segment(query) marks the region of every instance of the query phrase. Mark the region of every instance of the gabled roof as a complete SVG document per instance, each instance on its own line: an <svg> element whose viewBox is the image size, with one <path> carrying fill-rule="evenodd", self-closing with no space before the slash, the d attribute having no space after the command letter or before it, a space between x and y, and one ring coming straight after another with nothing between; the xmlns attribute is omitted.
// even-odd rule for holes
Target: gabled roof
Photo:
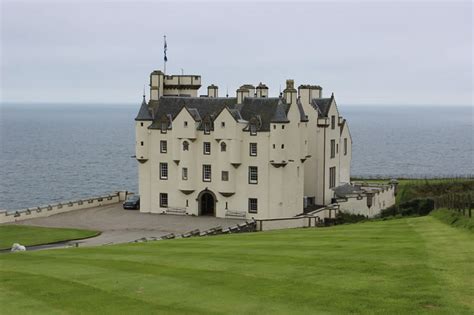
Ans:
<svg viewBox="0 0 474 315"><path fill-rule="evenodd" d="M332 98L322 98L312 99L311 103L313 106L313 107L317 108L319 112L323 117L327 117L332 103L334 98L333 94L331 97Z"/></svg>
<svg viewBox="0 0 474 315"><path fill-rule="evenodd" d="M270 131L270 123L289 123L287 114L290 107L283 98L264 98L246 97L241 104L236 104L237 98L218 98L196 97L184 97L166 96L156 100L152 100L147 104L141 106L137 120L141 119L152 120L151 110L153 110L155 120L149 128L154 129L159 127L159 122L161 117L166 116L174 119L184 107L192 116L196 121L200 121L205 117L209 117L213 120L219 115L221 111L227 108L236 121L249 121L253 118L257 117L261 122L259 131ZM297 105L300 115L300 121L308 121L302 106L298 101Z"/></svg>

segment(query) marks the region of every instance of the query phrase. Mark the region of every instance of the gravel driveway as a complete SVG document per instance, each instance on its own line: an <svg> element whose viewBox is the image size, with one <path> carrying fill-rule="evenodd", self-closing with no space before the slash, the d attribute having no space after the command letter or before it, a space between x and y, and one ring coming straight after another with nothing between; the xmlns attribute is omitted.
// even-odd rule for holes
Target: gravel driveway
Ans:
<svg viewBox="0 0 474 315"><path fill-rule="evenodd" d="M192 216L170 215L143 213L132 210L123 210L121 203L116 204L87 209L68 212L42 218L38 218L16 222L12 224L31 225L45 227L57 227L87 229L99 231L103 233L96 237L79 241L80 246L91 246L129 242L144 237L159 237L170 233L179 234L185 233L195 229L205 230L216 226L229 227L245 221L232 219L225 219L203 216L196 217Z"/></svg>

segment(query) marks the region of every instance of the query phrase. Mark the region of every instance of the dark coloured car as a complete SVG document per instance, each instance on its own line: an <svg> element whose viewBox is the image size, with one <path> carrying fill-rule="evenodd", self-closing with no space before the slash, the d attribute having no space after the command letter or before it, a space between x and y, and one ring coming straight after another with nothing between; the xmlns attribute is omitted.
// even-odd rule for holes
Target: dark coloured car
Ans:
<svg viewBox="0 0 474 315"><path fill-rule="evenodd" d="M123 209L133 209L137 210L140 209L140 198L138 195L134 195L127 198L127 199L123 204Z"/></svg>

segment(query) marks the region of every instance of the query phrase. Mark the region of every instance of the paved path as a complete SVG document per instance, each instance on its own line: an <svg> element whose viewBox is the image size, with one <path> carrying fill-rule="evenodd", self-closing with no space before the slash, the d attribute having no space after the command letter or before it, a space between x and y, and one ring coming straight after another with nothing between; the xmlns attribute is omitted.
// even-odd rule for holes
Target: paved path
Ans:
<svg viewBox="0 0 474 315"><path fill-rule="evenodd" d="M196 229L205 230L217 226L228 227L243 222L242 220L228 219L223 219L204 216L200 217L173 215L167 215L143 213L133 210L123 210L121 203L116 204L87 209L68 212L42 218L38 218L16 222L13 224L29 225L47 227L58 227L88 229L103 232L99 236L89 239L78 241L81 247L130 242L143 237L160 237L170 233L181 234Z"/></svg>

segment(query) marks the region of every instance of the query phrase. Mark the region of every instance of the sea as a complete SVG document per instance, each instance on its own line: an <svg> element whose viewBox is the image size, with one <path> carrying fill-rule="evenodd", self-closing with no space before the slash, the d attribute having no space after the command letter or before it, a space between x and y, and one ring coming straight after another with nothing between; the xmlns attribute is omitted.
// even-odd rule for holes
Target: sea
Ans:
<svg viewBox="0 0 474 315"><path fill-rule="evenodd" d="M0 209L15 210L105 194L119 190L137 191L137 163L134 157L134 120L140 105L120 104L113 105L95 104L4 104L0 106ZM429 178L474 176L474 143L473 108L469 106L369 105L371 106L338 104L339 111L348 120L353 142L353 150L351 176L359 178Z"/></svg>

